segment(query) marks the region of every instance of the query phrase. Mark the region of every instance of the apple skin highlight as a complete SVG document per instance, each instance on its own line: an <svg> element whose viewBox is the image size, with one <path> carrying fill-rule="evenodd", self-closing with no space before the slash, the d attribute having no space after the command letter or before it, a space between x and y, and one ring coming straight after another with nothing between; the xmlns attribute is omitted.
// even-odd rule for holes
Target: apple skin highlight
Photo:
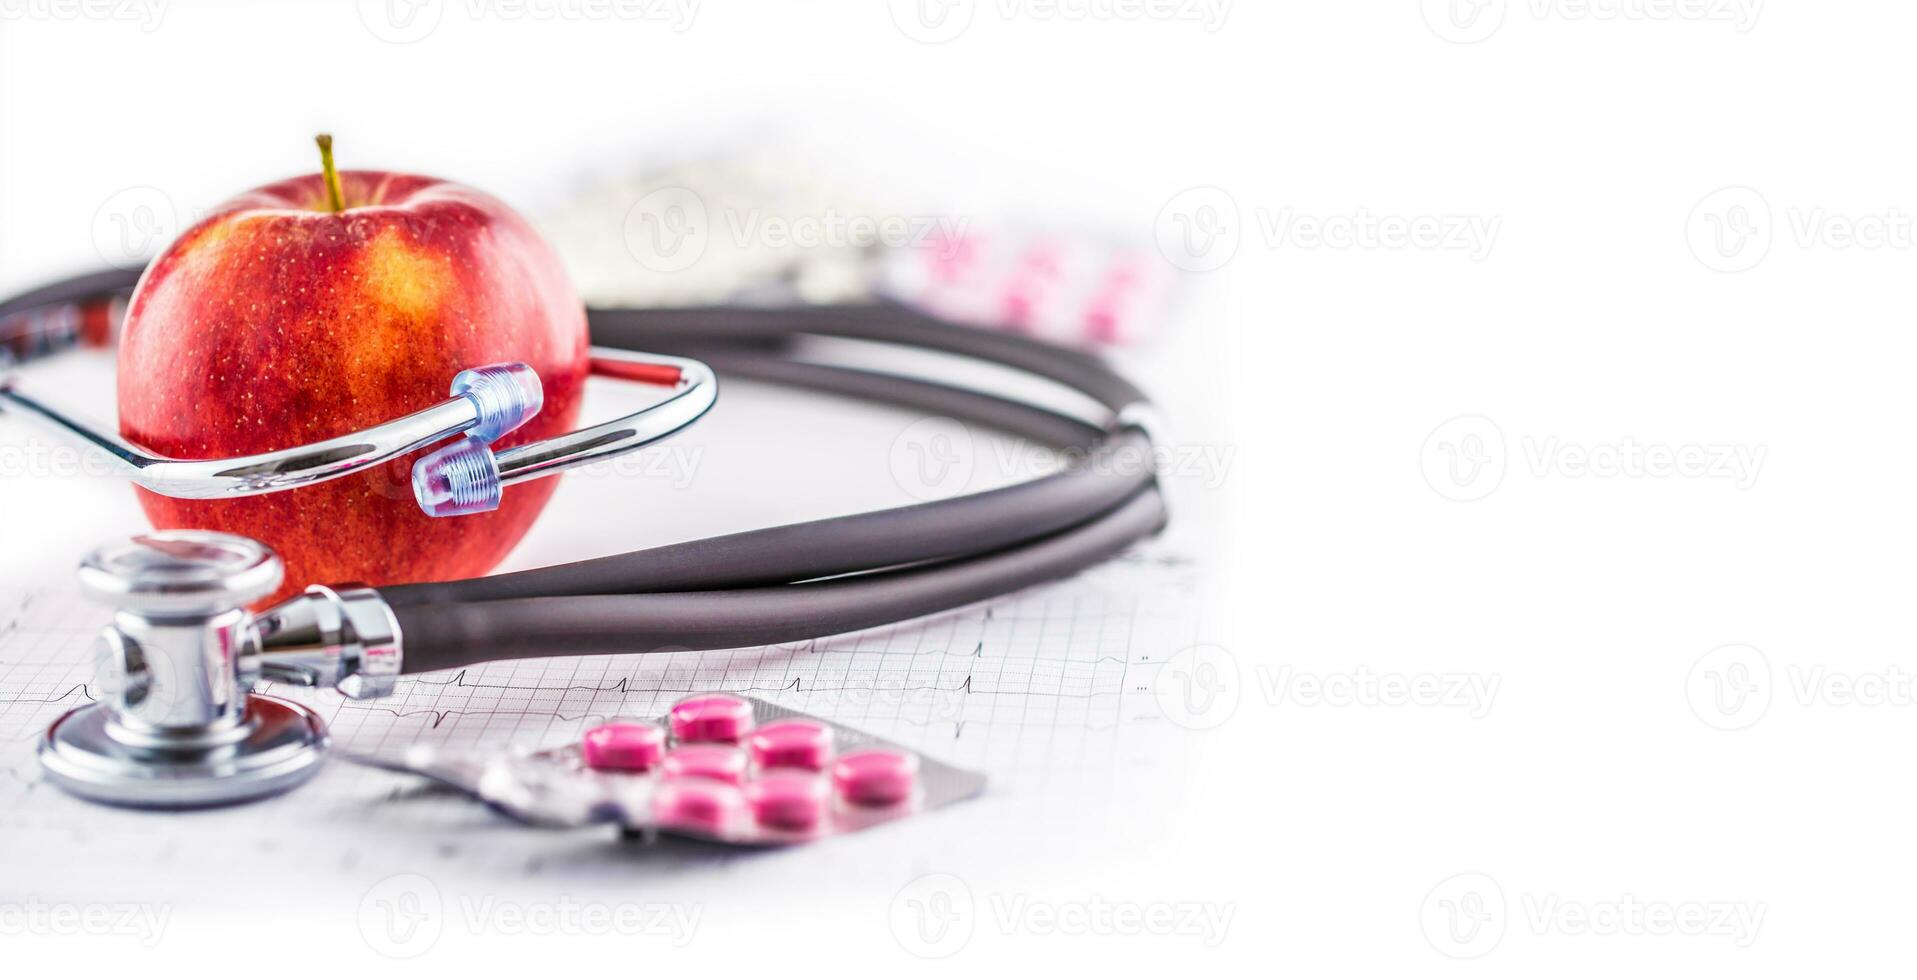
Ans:
<svg viewBox="0 0 1917 980"><path fill-rule="evenodd" d="M584 307L554 252L521 217L491 195L434 178L373 171L343 171L337 176L345 210L331 211L326 180L317 173L240 194L189 229L147 268L129 304L117 365L121 435L176 458L213 458L277 450L346 434L429 406L446 398L452 377L464 368L502 361L525 361L541 376L546 401L540 414L495 444L502 449L576 428L589 361ZM456 518L428 518L414 501L409 483L413 454L363 473L296 490L221 500L185 500L137 490L155 528L204 528L244 534L271 545L287 563L286 585L269 603L314 583L431 581L485 574L523 537L557 483L541 479L509 488L496 512Z"/></svg>

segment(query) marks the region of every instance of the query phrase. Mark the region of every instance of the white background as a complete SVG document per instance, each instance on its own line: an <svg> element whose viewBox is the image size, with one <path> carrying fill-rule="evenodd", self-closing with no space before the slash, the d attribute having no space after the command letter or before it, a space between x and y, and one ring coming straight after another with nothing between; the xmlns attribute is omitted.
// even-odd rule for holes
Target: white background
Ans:
<svg viewBox="0 0 1917 980"><path fill-rule="evenodd" d="M160 29L41 16L0 21L0 286L13 287L97 261L95 215L116 191L151 185L188 210L260 181L308 169L309 133L330 126L348 159L449 174L536 209L602 160L681 155L773 133L821 153L861 186L976 215L1035 213L1148 238L1194 221L1224 233L1204 254L1183 356L1144 368L1205 430L1235 408L1232 546L1216 557L1238 592L1239 630L1227 638L1247 683L1237 717L1204 737L1206 780L1179 824L1146 828L1138 853L1029 859L1032 895L1237 903L1232 933L1215 951L1146 936L1027 936L947 960L941 968L1221 969L1229 965L1294 975L1605 976L1631 971L1852 972L1902 962L1911 917L1907 756L1912 649L1908 293L1917 194L1905 93L1916 9L1892 3L1681 0L1233 3L1217 26L1096 4L1085 18L1032 2L963 6L967 29L938 45L915 41L883 5L709 2L683 33L657 23L532 22L449 3L434 34L405 46L380 42L350 6L169 4ZM1488 709L1318 701L1286 677L1495 685ZM711 955L911 966L901 953L767 925L777 948L720 942ZM572 962L594 946L500 942L434 953L455 969L506 949ZM1367 229L1496 229L1470 249L1359 235ZM856 918L891 897L836 894L834 907Z"/></svg>

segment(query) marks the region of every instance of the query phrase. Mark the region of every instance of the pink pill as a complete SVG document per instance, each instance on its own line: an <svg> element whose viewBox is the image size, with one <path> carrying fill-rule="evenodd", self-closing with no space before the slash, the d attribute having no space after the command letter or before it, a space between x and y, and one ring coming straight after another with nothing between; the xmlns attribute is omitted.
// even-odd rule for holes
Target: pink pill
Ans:
<svg viewBox="0 0 1917 980"><path fill-rule="evenodd" d="M666 738L664 730L659 725L643 722L616 721L600 725L586 732L580 745L586 766L596 770L637 772L651 769L657 765L664 754Z"/></svg>
<svg viewBox="0 0 1917 980"><path fill-rule="evenodd" d="M661 780L652 796L653 819L661 826L723 836L733 828L744 812L744 802L741 792L736 786L712 780L693 777Z"/></svg>
<svg viewBox="0 0 1917 980"><path fill-rule="evenodd" d="M828 726L809 720L792 719L770 723L753 730L746 742L754 763L762 769L783 768L797 768L816 772L824 770L831 756L832 734Z"/></svg>
<svg viewBox="0 0 1917 980"><path fill-rule="evenodd" d="M747 756L735 746L712 744L693 744L678 747L665 755L662 766L662 774L669 778L693 778L710 779L735 785L742 783L747 769Z"/></svg>
<svg viewBox="0 0 1917 980"><path fill-rule="evenodd" d="M899 803L910 798L915 788L919 765L916 755L889 749L869 749L849 753L839 758L832 766L832 781L840 798L850 804L869 806L885 806Z"/></svg>
<svg viewBox="0 0 1917 980"><path fill-rule="evenodd" d="M765 772L744 788L744 798L757 824L781 830L804 831L817 827L827 811L828 791L826 781L816 773L802 770L776 769Z"/></svg>
<svg viewBox="0 0 1917 980"><path fill-rule="evenodd" d="M672 734L681 742L720 742L737 744L752 725L751 705L746 700L729 694L709 694L687 698L674 705L669 714Z"/></svg>

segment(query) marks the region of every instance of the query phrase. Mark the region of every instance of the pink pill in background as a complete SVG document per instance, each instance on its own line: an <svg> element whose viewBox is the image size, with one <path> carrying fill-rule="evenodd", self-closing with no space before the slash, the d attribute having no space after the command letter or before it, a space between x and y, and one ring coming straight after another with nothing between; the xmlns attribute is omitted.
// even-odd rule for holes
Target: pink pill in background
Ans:
<svg viewBox="0 0 1917 980"><path fill-rule="evenodd" d="M761 725L748 736L747 745L754 763L762 769L795 768L817 772L825 769L832 752L832 733L828 727L818 722L801 719L790 719Z"/></svg>
<svg viewBox="0 0 1917 980"><path fill-rule="evenodd" d="M665 754L661 767L662 774L669 778L685 777L709 779L736 785L743 782L747 768L747 755L735 746L716 744L692 744L678 747Z"/></svg>
<svg viewBox="0 0 1917 980"><path fill-rule="evenodd" d="M807 831L818 826L826 814L829 795L826 782L818 773L804 770L774 769L763 773L744 787L744 799L755 821L762 826L791 831Z"/></svg>
<svg viewBox="0 0 1917 980"><path fill-rule="evenodd" d="M868 749L849 753L840 757L832 766L831 776L836 791L841 799L851 804L869 806L884 806L900 803L910 798L915 788L919 766L917 757L910 753L888 749Z"/></svg>
<svg viewBox="0 0 1917 980"><path fill-rule="evenodd" d="M660 826L723 836L735 827L745 811L744 798L737 786L713 780L694 777L661 779L652 796L653 818Z"/></svg>
<svg viewBox="0 0 1917 980"><path fill-rule="evenodd" d="M753 724L751 706L745 699L730 694L708 694L691 697L676 703L668 714L673 735L682 742L711 742L738 743Z"/></svg>
<svg viewBox="0 0 1917 980"><path fill-rule="evenodd" d="M596 770L621 771L645 771L657 766L665 752L666 736L660 725L644 722L615 721L597 726L585 733L581 743L582 755L587 766Z"/></svg>

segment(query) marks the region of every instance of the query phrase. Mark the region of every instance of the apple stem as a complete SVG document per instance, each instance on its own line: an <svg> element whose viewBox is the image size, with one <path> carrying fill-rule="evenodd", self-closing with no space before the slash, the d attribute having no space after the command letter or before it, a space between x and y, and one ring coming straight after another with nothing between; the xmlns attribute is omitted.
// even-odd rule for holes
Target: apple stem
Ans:
<svg viewBox="0 0 1917 980"><path fill-rule="evenodd" d="M327 193L330 210L334 213L342 212L345 207L340 180L335 164L332 149L332 138L330 134L320 134L315 137L321 155L323 178Z"/></svg>

